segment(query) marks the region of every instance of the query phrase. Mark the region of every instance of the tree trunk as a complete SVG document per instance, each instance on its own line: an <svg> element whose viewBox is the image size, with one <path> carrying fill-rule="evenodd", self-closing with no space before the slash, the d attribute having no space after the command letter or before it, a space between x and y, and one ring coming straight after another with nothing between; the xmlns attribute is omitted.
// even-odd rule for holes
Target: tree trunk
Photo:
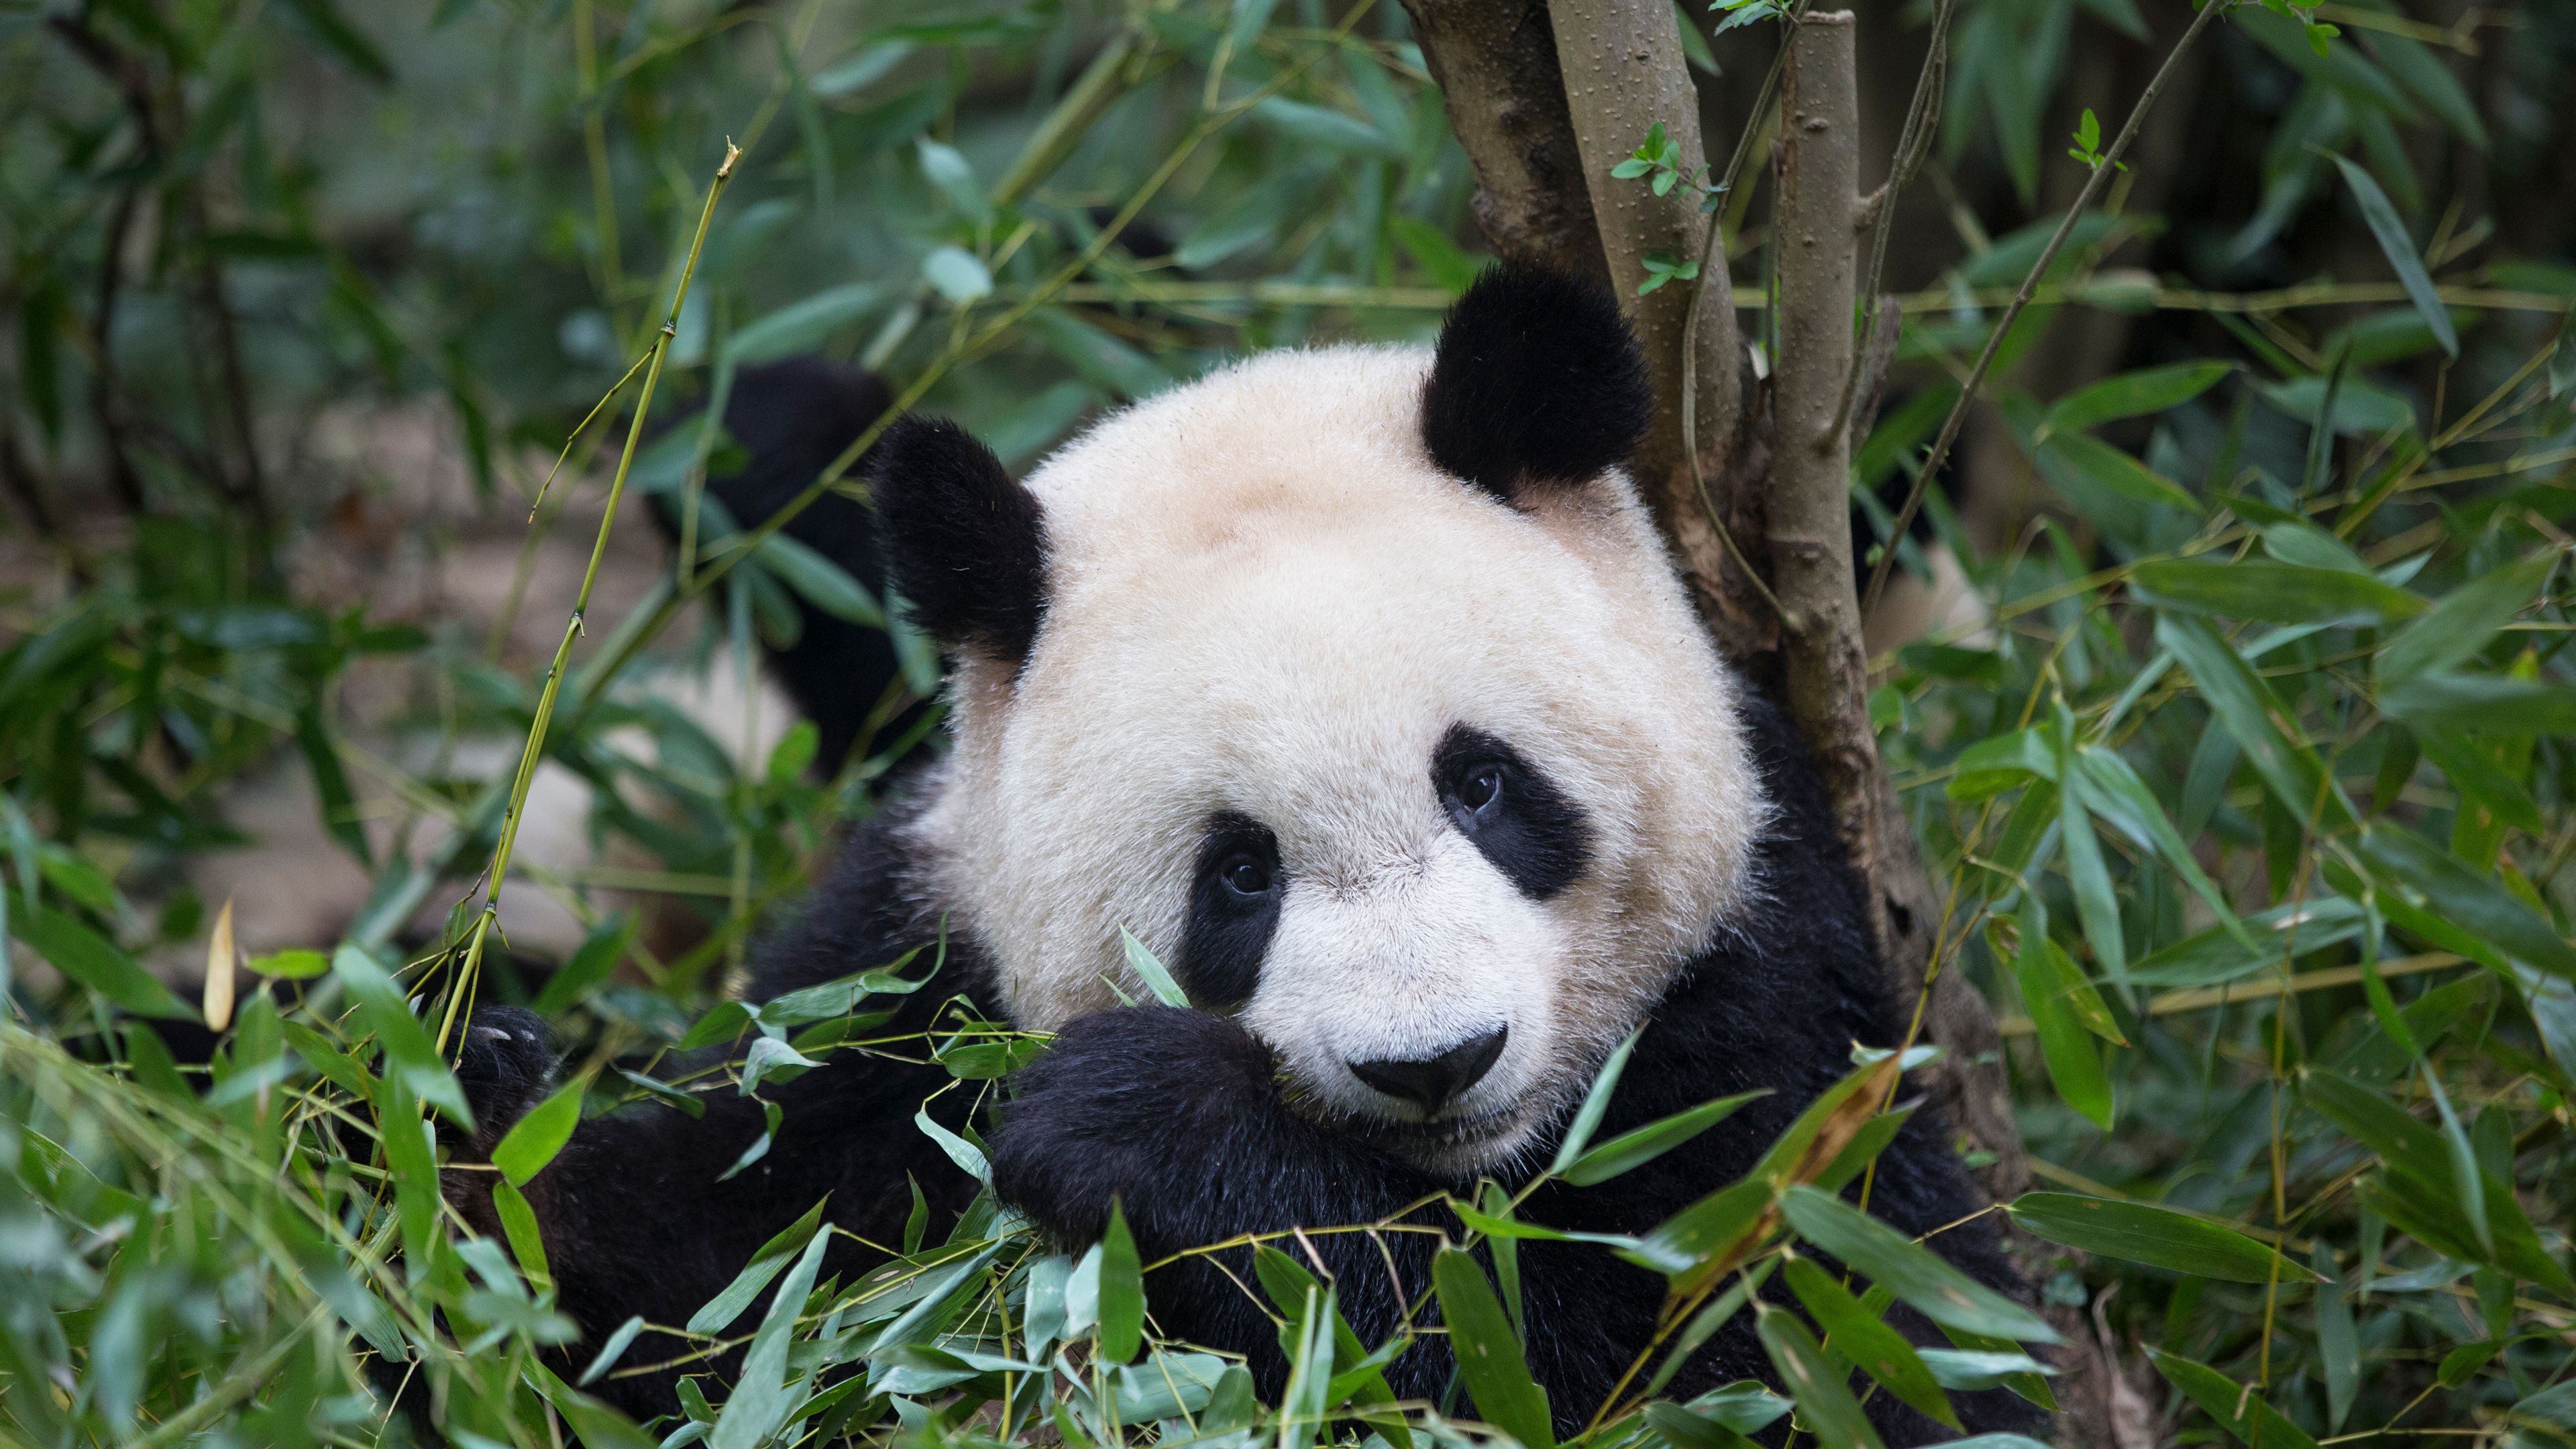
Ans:
<svg viewBox="0 0 2576 1449"><path fill-rule="evenodd" d="M1571 122L1546 0L1403 0L1417 40L1479 185L1472 208L1493 250L1507 260L1543 264L1572 275L1603 276L1605 262Z"/></svg>

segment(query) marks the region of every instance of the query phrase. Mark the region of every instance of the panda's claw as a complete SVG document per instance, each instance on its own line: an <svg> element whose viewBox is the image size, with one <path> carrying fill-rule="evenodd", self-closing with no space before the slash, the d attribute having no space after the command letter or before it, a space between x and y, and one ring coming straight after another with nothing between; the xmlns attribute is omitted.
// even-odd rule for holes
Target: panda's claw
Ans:
<svg viewBox="0 0 2576 1449"><path fill-rule="evenodd" d="M557 1062L548 1027L535 1013L515 1006L486 1006L478 1009L468 1023L454 1073L473 1112L479 1141L494 1142L553 1089Z"/></svg>

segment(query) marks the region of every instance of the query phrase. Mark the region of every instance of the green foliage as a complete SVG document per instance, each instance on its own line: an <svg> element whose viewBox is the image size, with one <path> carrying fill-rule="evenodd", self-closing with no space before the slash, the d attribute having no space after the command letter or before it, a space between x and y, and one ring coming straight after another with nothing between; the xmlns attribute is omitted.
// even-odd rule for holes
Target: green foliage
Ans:
<svg viewBox="0 0 2576 1449"><path fill-rule="evenodd" d="M1780 1421L1831 1443L1870 1444L1862 1406L1884 1391L1942 1420L1952 1393L2000 1386L2047 1404L2049 1325L1853 1207L1910 1105L1880 1053L1806 1110L1751 1174L1635 1236L1573 1233L1520 1215L1547 1179L1602 1189L1740 1108L1733 1096L1597 1142L1629 1051L1613 1053L1545 1173L1447 1200L1404 1229L1446 1235L1412 1323L1364 1344L1283 1234L1254 1263L1293 1375L1275 1405L1228 1359L1160 1338L1124 1219L1082 1256L1051 1256L986 1191L938 1244L922 1202L895 1258L849 1283L824 1275L822 1205L772 1239L681 1330L693 1359L682 1420L639 1428L594 1399L646 1325L576 1342L523 1194L584 1116L751 1096L778 1134L773 1086L847 1051L926 1055L977 1094L1044 1048L951 1002L927 1040L885 1034L895 999L939 983L937 952L748 1008L719 989L751 933L938 718L821 761L810 729L764 753L725 747L661 696L658 671L793 632L792 600L889 635L907 671L880 724L936 693L936 659L889 601L769 525L747 530L703 490L744 456L713 420L652 432L756 364L814 349L865 362L1024 462L1098 411L1251 348L1324 337L1421 338L1478 265L1466 166L1399 9L1229 0L1107 10L996 2L920 16L776 6L98 4L0 20L0 310L9 317L0 460L29 539L75 586L11 594L0 617L0 1161L0 1433L44 1444L402 1442L386 1385L403 1379L458 1444L1271 1443L1553 1443L1549 1406L1522 1356L1522 1239L1572 1240L1664 1276L1663 1330L1579 1438L1602 1449L1728 1449ZM2418 140L2502 155L2534 105L2481 111L2445 61L2457 38L2383 6L2263 4L2229 9L2211 78L2272 106L2250 214L2178 219L2189 256L2223 281L2315 229L2369 235L2372 268L2257 306L2107 265L2167 218L2086 214L1997 357L1993 443L2025 468L1994 548L1931 500L1982 613L1882 660L1871 716L1948 902L1949 961L2001 1005L2021 1127L2046 1187L2003 1208L2036 1249L2042 1291L2153 1360L2181 1436L2281 1446L2395 1425L2567 1436L2576 885L2565 574L2576 358L2557 323L2576 281L2547 257L2463 262L2491 233L2440 208ZM624 487L680 506L680 556L623 616L568 623L555 666L312 584L299 565L355 490L316 491L276 421L425 398L450 420L481 506L548 530L628 440ZM256 943L243 1000L211 1034L166 965L204 959L209 908L182 884L190 861L243 842L227 801L272 759L293 770L370 891L338 940ZM2127 0L1962 0L1936 160L2034 202L2051 126L2102 165L2101 97L2062 94L2072 48L2150 33ZM465 996L526 998L476 877L499 857L509 892L551 895L585 928L531 1002L581 1047L584 1068L442 1191L439 1165L468 1112L447 1060ZM1908 301L1895 402L1860 451L1859 483L1910 480L1972 357L2056 224L1989 209L1936 289ZM639 855L643 890L691 919L678 948L594 880L509 854L540 762L588 785L593 835ZM2161 328L2147 366L2067 380L2015 369L2059 329L2114 316ZM1785 1395L1742 1382L1681 1403L1665 1390L1721 1326L1748 1312ZM1644 141L1611 175L1760 226L1644 116ZM1461 1358L1451 1405L1396 1403L1384 1371L1440 1335ZM1718 45L1746 45L1789 6L1718 0ZM458 745L533 740L518 771L453 771ZM390 670L411 701L362 728L351 698ZM980 1143L923 1115L964 1181L989 1175ZM1655 254L1640 291L1698 280L1698 260ZM1150 996L1182 994L1132 937L1125 960ZM1905 1341L1884 1320L1903 1301L1952 1347ZM729 135L746 156L711 213L710 181Z"/></svg>

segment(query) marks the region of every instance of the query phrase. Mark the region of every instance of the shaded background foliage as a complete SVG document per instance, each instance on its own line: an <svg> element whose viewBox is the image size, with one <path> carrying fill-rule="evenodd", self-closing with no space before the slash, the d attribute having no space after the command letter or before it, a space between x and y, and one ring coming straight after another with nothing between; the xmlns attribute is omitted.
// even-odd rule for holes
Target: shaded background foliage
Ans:
<svg viewBox="0 0 2576 1449"><path fill-rule="evenodd" d="M1310 339L1423 339L1484 248L1472 179L1402 12L1309 1L912 6L97 0L0 6L0 847L12 1022L0 1044L13 1173L0 1181L0 1413L34 1442L335 1442L402 1436L365 1365L404 1362L459 1441L545 1443L555 1417L592 1443L632 1442L538 1365L573 1329L549 1309L541 1260L438 1224L425 1144L378 1135L385 1068L436 1106L441 1075L386 981L444 1000L617 445L618 411L582 433L529 523L552 460L653 340L728 136L745 148L680 311L652 424L726 392L741 368L819 350L961 416L1017 467L1104 409L1229 357ZM2040 1177L2234 1223L2314 1265L2325 1283L2215 1280L2112 1255L2034 1262L2049 1302L2082 1310L2134 1366L2134 1433L2246 1437L2233 1386L2256 1382L2290 1435L2354 1434L2394 1423L2565 1441L2574 1426L2564 1228L2576 1025L2564 740L2575 723L2555 565L2576 428L2576 15L2561 6L2245 6L2189 52L2096 213L2007 341L1925 528L1901 546L1873 715L1942 887L1960 960L2004 1015L2021 1121ZM935 724L935 663L859 581L704 513L704 550L676 566L628 501L531 805L485 993L537 1001L572 1043L592 1110L655 1092L637 1072L686 1038L756 922ZM1879 538L1999 307L2086 176L2085 113L2121 116L2191 13L2129 0L1962 0L1936 147L1904 197L1887 283L1907 325L1855 502ZM848 760L813 762L776 702L740 689L755 636L780 642L796 602L896 631L910 691ZM791 1381L708 1382L714 1442L991 1433L967 1411L1013 1371L950 1357L870 1362L867 1392L810 1411L777 1401ZM895 1307L954 1299L954 1347L1029 1350L1048 1275L981 1247L1001 1224L939 1224L862 1290ZM1778 37L1761 3L1685 15L1707 134L1720 149L1747 130ZM1864 181L1874 182L1927 49L1933 6L1862 5ZM1719 204L1751 336L1765 339L1769 189L1759 166ZM669 501L739 452L702 426L661 432L628 487ZM855 1353L828 1286L769 1340L801 1373ZM1096 1386L1077 1435L1164 1417L1138 1382ZM940 1048L969 1090L1024 1049L971 1026ZM222 1021L201 993L209 937L251 959ZM1630 1431L1690 1440L1760 1425L1722 1404ZM752 1024L806 1052L856 1001ZM1293 1280L1268 1287L1301 1341L1332 1337ZM986 1273L1021 1339L958 1295ZM756 1090L760 1068L716 1072L702 1090Z"/></svg>

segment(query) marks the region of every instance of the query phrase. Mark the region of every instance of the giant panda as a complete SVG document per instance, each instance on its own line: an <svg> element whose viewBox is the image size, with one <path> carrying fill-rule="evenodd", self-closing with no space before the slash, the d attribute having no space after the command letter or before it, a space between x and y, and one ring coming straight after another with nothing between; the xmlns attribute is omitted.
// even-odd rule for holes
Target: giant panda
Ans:
<svg viewBox="0 0 2576 1449"><path fill-rule="evenodd" d="M1540 270L1489 271L1457 301L1434 347L1342 346L1262 354L1103 419L1018 482L962 428L922 417L898 423L872 458L870 486L896 586L951 658L952 749L848 843L797 919L761 948L745 996L756 1001L935 947L945 967L883 1032L925 1027L952 994L1053 1044L1006 1083L982 1129L998 1196L1069 1250L1096 1239L1117 1202L1146 1262L1253 1231L1374 1221L1482 1177L1515 1183L1543 1163L1609 1051L1643 1023L1603 1134L1750 1088L1771 1093L1686 1146L1595 1189L1551 1184L1525 1206L1531 1220L1580 1231L1639 1233L1746 1171L1800 1108L1849 1070L1853 1048L1899 1037L1861 895L1812 769L1778 710L1728 668L1706 637L1623 464L1652 407L1638 345L1606 291ZM781 1228L819 1201L848 1233L826 1271L863 1271L869 1243L900 1242L913 1190L962 1181L913 1115L961 1125L970 1098L933 1062L846 1053L771 1092L785 1113L773 1148L726 1177L763 1126L755 1103L709 1093L702 1119L644 1104L587 1123L529 1188L564 1308L595 1342L630 1316L682 1323ZM1528 1357L1565 1428L1581 1424L1653 1331L1663 1283L1591 1246L1532 1241L1520 1245ZM1243 1355L1274 1390L1284 1373L1273 1322L1221 1268L1192 1257L1148 1277L1149 1306L1165 1334ZM1428 1234L1312 1236L1356 1332L1380 1343L1429 1283ZM1881 1157L1869 1210L1919 1236L1976 1213L1943 1124L1919 1112ZM474 1017L462 1069L488 1144L554 1080L542 1022L491 1008ZM1743 1313L1691 1361L1672 1393L1770 1372ZM1982 1282L2019 1292L1987 1218L1930 1239ZM1122 930L1170 964L1191 1007L1137 1006ZM1450 1366L1435 1335L1388 1370L1400 1396L1437 1398ZM2030 1427L2024 1408L1995 1391L1957 1396L1971 1430ZM1884 1393L1869 1408L1895 1443L1945 1436ZM637 1413L674 1407L669 1378L601 1381Z"/></svg>

